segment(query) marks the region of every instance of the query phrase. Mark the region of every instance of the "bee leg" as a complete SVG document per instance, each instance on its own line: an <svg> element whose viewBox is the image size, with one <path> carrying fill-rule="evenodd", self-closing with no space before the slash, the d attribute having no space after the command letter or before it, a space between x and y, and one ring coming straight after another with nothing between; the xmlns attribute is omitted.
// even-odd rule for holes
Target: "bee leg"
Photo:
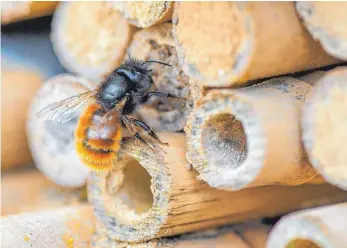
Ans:
<svg viewBox="0 0 347 248"><path fill-rule="evenodd" d="M159 92L149 92L148 94L143 97L142 102L143 103L147 102L152 96L164 97L169 98L183 99L185 98L175 96L167 93Z"/></svg>
<svg viewBox="0 0 347 248"><path fill-rule="evenodd" d="M135 130L130 122L130 121L127 116L122 116L122 119L124 123L132 135L133 135L143 143L147 145L153 150L156 151L154 150L158 149L157 147L146 140L137 132Z"/></svg>
<svg viewBox="0 0 347 248"><path fill-rule="evenodd" d="M146 132L147 132L148 135L154 139L159 143L163 145L169 146L169 144L167 143L162 142L155 132L145 123L139 120L131 118L130 121L132 122L136 125L140 127Z"/></svg>

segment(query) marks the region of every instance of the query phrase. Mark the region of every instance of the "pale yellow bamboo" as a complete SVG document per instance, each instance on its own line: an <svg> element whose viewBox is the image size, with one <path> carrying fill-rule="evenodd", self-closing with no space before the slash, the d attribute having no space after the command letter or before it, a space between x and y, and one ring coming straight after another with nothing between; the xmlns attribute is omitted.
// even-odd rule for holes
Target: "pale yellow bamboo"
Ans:
<svg viewBox="0 0 347 248"><path fill-rule="evenodd" d="M130 1L122 1L124 2L118 1L120 2L113 2L113 6L124 15L125 18L132 24L136 26L141 28L145 28L149 27L153 25L157 25L171 20L172 16L173 8L174 3L169 1L138 1L134 2Z"/></svg>
<svg viewBox="0 0 347 248"><path fill-rule="evenodd" d="M88 176L89 170L79 159L75 148L74 133L77 123L77 118L64 123L60 123L56 121L45 121L38 118L37 113L50 104L84 92L96 86L83 78L74 76L70 74L60 74L46 81L37 93L30 107L27 125L27 132L30 146L35 162L36 167L52 181L62 186L69 187L80 187L85 185Z"/></svg>
<svg viewBox="0 0 347 248"><path fill-rule="evenodd" d="M29 150L25 128L25 124L27 119L28 105L43 82L41 77L37 72L17 69L7 69L3 66L1 73L1 80L2 84L1 91L1 170L6 170L11 168L27 166L32 163L32 158Z"/></svg>
<svg viewBox="0 0 347 248"><path fill-rule="evenodd" d="M308 182L317 176L317 171L309 164L301 142L300 129L300 108L307 94L311 88L309 84L290 77L281 77L272 79L251 87L237 90L214 90L210 91L198 101L192 113L188 119L186 129L188 150L187 159L199 173L199 177L207 182L210 186L228 190L238 190L242 188L276 184L289 185L296 185Z"/></svg>
<svg viewBox="0 0 347 248"><path fill-rule="evenodd" d="M59 2L57 1L3 1L1 4L1 24L7 24L18 21L49 15L53 13L55 9Z"/></svg>
<svg viewBox="0 0 347 248"><path fill-rule="evenodd" d="M239 86L250 80L300 71L335 63L339 61L325 53L318 42L315 42L302 24L296 12L294 2L181 2L176 4L173 17L174 29L174 35L181 66L187 75L198 80L201 85L213 87L224 86Z"/></svg>
<svg viewBox="0 0 347 248"><path fill-rule="evenodd" d="M343 189L347 190L347 160L346 151L347 147L346 143L347 137L347 82L347 67L339 67L326 73L314 86L312 91L305 102L302 112L302 119L303 139L306 151L312 164L328 182L333 184Z"/></svg>
<svg viewBox="0 0 347 248"><path fill-rule="evenodd" d="M169 143L169 147L162 147L166 153L161 155L156 153L135 139L128 140L122 147L122 151L119 155L120 160L116 163L111 171L105 172L93 172L89 181L88 190L89 201L93 205L95 213L105 227L109 238L130 242L136 242L183 233L234 222L265 216L270 216L302 208L324 204L343 201L347 199L347 193L330 185L308 185L288 187L260 187L234 192L223 191L212 188L202 181L197 179L197 173L186 168L187 162L185 158L185 138L182 133L160 134L162 140Z"/></svg>
<svg viewBox="0 0 347 248"><path fill-rule="evenodd" d="M17 214L23 212L46 210L68 205L74 205L78 204L82 201L86 201L87 199L85 188L73 189L69 189L63 188L55 184L44 177L44 175L35 169L32 169L13 173L2 173L1 192L1 215Z"/></svg>
<svg viewBox="0 0 347 248"><path fill-rule="evenodd" d="M33 248L45 248L49 247L62 248L71 248L75 247L84 248L90 247L92 235L95 231L95 222L91 207L87 205L79 205L81 206L70 207L33 213L25 213L3 217L1 219L1 247L4 248L24 247Z"/></svg>
<svg viewBox="0 0 347 248"><path fill-rule="evenodd" d="M53 47L60 62L70 71L94 80L99 80L109 73L123 61L126 49L131 39L134 29L121 15L118 11L116 11L110 2L101 2L64 2L59 5L53 17L52 24L51 39Z"/></svg>
<svg viewBox="0 0 347 248"><path fill-rule="evenodd" d="M347 230L347 202L339 204L295 212L285 216L277 223L270 233L267 243L267 248L287 248L298 247L321 248L345 248L347 243L346 228Z"/></svg>
<svg viewBox="0 0 347 248"><path fill-rule="evenodd" d="M316 1L308 2L298 1L296 4L296 8L298 13L303 20L306 27L313 37L321 43L326 52L340 59L347 60L347 12L347 2L332 2L320 2Z"/></svg>

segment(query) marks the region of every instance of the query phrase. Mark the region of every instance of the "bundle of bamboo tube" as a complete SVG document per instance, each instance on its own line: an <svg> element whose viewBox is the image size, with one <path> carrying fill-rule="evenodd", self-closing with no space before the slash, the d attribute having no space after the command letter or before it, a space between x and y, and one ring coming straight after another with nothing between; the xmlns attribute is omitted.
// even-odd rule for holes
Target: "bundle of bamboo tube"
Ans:
<svg viewBox="0 0 347 248"><path fill-rule="evenodd" d="M346 229L345 210L347 201L345 139L347 92L344 84L347 79L346 67L333 68L344 60L345 39L342 25L344 5L340 5L334 21L329 23L324 20L337 5L301 3L287 2L151 2L82 2L60 3L53 17L51 39L57 57L67 70L76 74L61 74L51 77L35 89L36 93L29 108L26 130L32 155L37 169L6 173L3 178L2 200L3 216L1 230L3 247L47 247L52 244L57 247L113 247L117 248L204 247L266 248L281 247L344 247L345 237L340 231ZM37 118L36 113L49 104L97 87L104 77L129 58L147 61L159 61L170 65L150 64L153 87L149 90L164 92L177 97L173 99L154 99L136 109L135 116L149 125L168 146L160 146L160 151L154 151L134 137L125 135L111 171L90 171L78 158L73 139L78 117L66 123L45 122ZM303 210L283 217L269 233L272 226L260 224L261 218L281 215L298 210ZM320 29L329 34L318 35ZM320 207L313 210L304 210L312 207Z"/></svg>

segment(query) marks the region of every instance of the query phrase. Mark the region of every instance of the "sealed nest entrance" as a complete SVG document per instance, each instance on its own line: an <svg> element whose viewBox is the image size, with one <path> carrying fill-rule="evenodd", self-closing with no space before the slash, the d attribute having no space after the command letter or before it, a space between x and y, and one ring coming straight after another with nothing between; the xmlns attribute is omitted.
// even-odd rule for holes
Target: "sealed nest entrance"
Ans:
<svg viewBox="0 0 347 248"><path fill-rule="evenodd" d="M115 211L115 213L122 213L122 216L117 217L127 223L133 220L138 220L153 207L153 196L151 188L151 177L144 167L135 159L125 159L123 168L115 173L109 174L107 189L110 195L109 196L114 204L111 204L120 211Z"/></svg>
<svg viewBox="0 0 347 248"><path fill-rule="evenodd" d="M291 241L284 247L289 248L323 248L312 241L305 239L299 239L299 238Z"/></svg>
<svg viewBox="0 0 347 248"><path fill-rule="evenodd" d="M247 148L247 139L241 122L235 119L233 115L226 113L221 113L223 114L214 115L207 120L203 128L202 135L202 146L205 157L209 158L209 162L213 164L218 167L229 168L235 168L241 165L245 160L247 156L248 149Z"/></svg>

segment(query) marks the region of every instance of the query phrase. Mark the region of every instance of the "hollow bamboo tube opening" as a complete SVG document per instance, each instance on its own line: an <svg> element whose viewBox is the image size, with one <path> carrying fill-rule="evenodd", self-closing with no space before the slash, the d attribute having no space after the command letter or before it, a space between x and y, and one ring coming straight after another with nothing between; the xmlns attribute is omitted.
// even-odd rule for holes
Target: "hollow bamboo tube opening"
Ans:
<svg viewBox="0 0 347 248"><path fill-rule="evenodd" d="M58 7L53 17L51 39L53 47L59 60L65 67L68 70L94 80L98 80L110 72L122 62L125 55L126 48L130 42L134 29L114 8L111 3L105 2L63 2Z"/></svg>
<svg viewBox="0 0 347 248"><path fill-rule="evenodd" d="M200 81L203 85L212 87L241 85L249 80L290 73L335 63L339 61L325 53L318 42L314 41L300 22L293 2L279 2L275 3L263 2L211 2L207 3L197 2L181 2L176 4L173 17L174 29L174 36L181 67L187 75ZM283 63L278 63L278 58L282 59Z"/></svg>
<svg viewBox="0 0 347 248"><path fill-rule="evenodd" d="M153 25L157 25L165 22L171 20L172 16L173 8L174 3L169 1L146 1L128 2L114 2L112 3L115 8L122 13L127 20L132 24L136 26L141 28L145 28L149 27Z"/></svg>
<svg viewBox="0 0 347 248"><path fill-rule="evenodd" d="M347 125L347 67L339 67L326 73L315 85L304 105L302 112L302 124L303 134L302 138L310 160L312 164L328 182L347 190L347 164L346 147L347 133L346 129Z"/></svg>
<svg viewBox="0 0 347 248"><path fill-rule="evenodd" d="M330 185L322 185L294 187L259 187L235 192L221 191L210 187L202 181L196 179L198 173L187 170L185 156L185 135L177 133L160 134L162 140L169 143L169 147L162 147L167 154L157 154L137 140L132 138L124 142L118 160L111 171L105 172L92 172L88 185L88 194L89 202L93 205L95 214L105 228L108 236L112 239L128 242L141 242L156 238L174 235L243 220L266 216L270 216L294 209L321 204L325 201L332 202L339 202L347 198L347 193L339 190ZM140 168L140 164L147 172Z"/></svg>
<svg viewBox="0 0 347 248"><path fill-rule="evenodd" d="M258 85L243 89L237 90L211 91L200 100L189 118L186 129L188 146L187 160L198 170L201 179L205 180L210 186L228 190L237 190L247 187L276 184L296 185L308 182L318 174L309 164L304 153L300 137L300 127L299 122L300 107L306 95L311 88L310 84L288 77L283 77L266 81Z"/></svg>
<svg viewBox="0 0 347 248"><path fill-rule="evenodd" d="M10 215L1 219L1 227L0 227L2 236L1 243L3 248L22 247L35 247L39 248L48 247L90 247L92 235L95 231L95 220L91 207L87 205L79 205L79 206L60 208L55 210L50 210L33 213L24 213L16 215Z"/></svg>
<svg viewBox="0 0 347 248"><path fill-rule="evenodd" d="M55 9L59 2L47 1L42 1L38 2L34 1L4 1L1 5L1 25L7 24L18 21L49 15L53 13Z"/></svg>
<svg viewBox="0 0 347 248"><path fill-rule="evenodd" d="M154 83L152 90L167 93L180 98L167 98L159 97L152 99L150 103L142 106L136 111L144 121L155 130L162 131L182 131L186 123L186 119L192 108L193 104L192 94L190 90L189 78L183 72L179 67L177 55L172 36L172 23L167 23L159 25L138 31L134 36L128 48L128 52L132 57L146 61L160 61L171 65L171 67L153 63L150 64L151 73Z"/></svg>
<svg viewBox="0 0 347 248"><path fill-rule="evenodd" d="M311 34L315 39L319 40L326 52L340 59L347 60L347 13L347 2L325 2L313 1L311 2L296 2L296 8L298 13L303 20L304 24Z"/></svg>
<svg viewBox="0 0 347 248"><path fill-rule="evenodd" d="M51 180L62 186L71 187L78 187L83 186L86 182L89 170L79 159L75 148L74 133L77 123L77 118L64 123L59 123L55 121L43 121L37 117L37 113L48 105L78 94L85 92L95 86L90 82L79 77L76 77L70 74L60 74L46 81L37 93L31 104L28 117L27 130L30 148L37 168Z"/></svg>
<svg viewBox="0 0 347 248"><path fill-rule="evenodd" d="M341 203L339 204L333 205L295 212L285 216L277 223L271 231L267 243L267 248L288 248L297 247L320 248L330 247L333 248L342 248L346 246L347 240L345 230L345 225L347 222L347 207L346 203Z"/></svg>

